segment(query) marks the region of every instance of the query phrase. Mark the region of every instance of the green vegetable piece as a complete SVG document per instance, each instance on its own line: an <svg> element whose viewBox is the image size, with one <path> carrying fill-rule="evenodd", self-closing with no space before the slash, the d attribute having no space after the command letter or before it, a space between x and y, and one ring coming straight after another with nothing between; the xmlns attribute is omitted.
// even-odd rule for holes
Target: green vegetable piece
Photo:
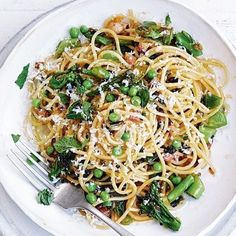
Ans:
<svg viewBox="0 0 236 236"><path fill-rule="evenodd" d="M165 18L165 25L168 26L171 24L171 20L169 14L167 14L167 16Z"/></svg>
<svg viewBox="0 0 236 236"><path fill-rule="evenodd" d="M93 204L97 201L97 198L95 194L93 193L89 193L86 195L86 199L88 203Z"/></svg>
<svg viewBox="0 0 236 236"><path fill-rule="evenodd" d="M71 39L72 38L73 39L77 39L80 33L80 29L77 27L71 27L69 31Z"/></svg>
<svg viewBox="0 0 236 236"><path fill-rule="evenodd" d="M213 95L206 94L203 99L203 101L204 105L210 109L212 109L218 107L220 105L222 98L212 94Z"/></svg>
<svg viewBox="0 0 236 236"><path fill-rule="evenodd" d="M67 136L65 136L61 138L56 141L53 145L55 149L58 153L62 153L70 149L71 148L76 148L81 150L87 145L88 141L87 139L86 141L82 143L78 142L78 140L76 138Z"/></svg>
<svg viewBox="0 0 236 236"><path fill-rule="evenodd" d="M115 206L113 210L118 216L124 215L122 214L124 213L126 208L126 204L125 201L117 201L116 203L115 201Z"/></svg>
<svg viewBox="0 0 236 236"><path fill-rule="evenodd" d="M28 76L28 73L30 64L26 64L28 65L24 66L21 72L18 76L16 81L14 82L20 87L18 88L22 89L25 83Z"/></svg>
<svg viewBox="0 0 236 236"><path fill-rule="evenodd" d="M86 183L86 187L88 191L89 192L94 192L95 191L97 187L96 183L92 182L91 182L87 184Z"/></svg>
<svg viewBox="0 0 236 236"><path fill-rule="evenodd" d="M88 32L89 30L89 28L87 26L83 25L81 25L80 28L80 32L84 34Z"/></svg>
<svg viewBox="0 0 236 236"><path fill-rule="evenodd" d="M37 202L44 205L50 205L54 198L53 192L47 189L45 189L43 190L38 192L37 197Z"/></svg>
<svg viewBox="0 0 236 236"><path fill-rule="evenodd" d="M177 44L178 45L185 47L189 53L191 53L194 57L201 56L202 54L202 49L200 45L201 44L196 43L192 37L187 32L183 31L178 33L177 34L176 32L175 37Z"/></svg>
<svg viewBox="0 0 236 236"><path fill-rule="evenodd" d="M223 110L221 110L219 111L209 118L207 123L207 127L214 128L219 128L224 126L227 125L227 119L225 114Z"/></svg>
<svg viewBox="0 0 236 236"><path fill-rule="evenodd" d="M188 188L194 181L194 177L191 175L189 175L184 179L169 193L167 197L170 203L178 199Z"/></svg>
<svg viewBox="0 0 236 236"><path fill-rule="evenodd" d="M166 45L170 45L174 37L174 35L173 30L170 30L169 34L163 36L163 44Z"/></svg>
<svg viewBox="0 0 236 236"><path fill-rule="evenodd" d="M67 94L62 93L58 93L59 98L60 96L60 101L63 103L61 104L68 105L70 100L69 96L65 95Z"/></svg>
<svg viewBox="0 0 236 236"><path fill-rule="evenodd" d="M57 58L61 56L61 55L65 50L66 49L70 49L75 48L80 46L80 41L76 38L70 38L72 39L67 39L60 41L56 48L55 55Z"/></svg>
<svg viewBox="0 0 236 236"><path fill-rule="evenodd" d="M205 190L205 187L203 183L198 175L194 175L194 181L192 185L188 188L186 192L191 196L197 199L199 199Z"/></svg>
<svg viewBox="0 0 236 236"><path fill-rule="evenodd" d="M116 156L114 157L121 156L123 153L123 151L121 147L119 146L115 146L112 150L112 155Z"/></svg>
<svg viewBox="0 0 236 236"><path fill-rule="evenodd" d="M35 98L35 99L32 100L32 106L36 108L39 108L40 107L40 103L41 103L40 99Z"/></svg>
<svg viewBox="0 0 236 236"><path fill-rule="evenodd" d="M156 71L154 69L150 69L147 74L147 78L150 80L154 79L157 75Z"/></svg>
<svg viewBox="0 0 236 236"><path fill-rule="evenodd" d="M134 220L133 219L130 215L127 215L121 222L122 225L128 225L132 223L133 223Z"/></svg>
<svg viewBox="0 0 236 236"><path fill-rule="evenodd" d="M111 207L113 205L112 201L106 201L105 203L104 201L102 205L106 207Z"/></svg>
<svg viewBox="0 0 236 236"><path fill-rule="evenodd" d="M51 156L49 155L53 154L54 150L53 146L48 146L46 150L47 155Z"/></svg>
<svg viewBox="0 0 236 236"><path fill-rule="evenodd" d="M30 153L30 157L36 162L37 162L41 161L32 153ZM32 159L27 158L26 161L29 165L33 165L34 163L30 160Z"/></svg>
<svg viewBox="0 0 236 236"><path fill-rule="evenodd" d="M180 176L173 174L170 176L170 180L176 187L182 180L182 178Z"/></svg>
<svg viewBox="0 0 236 236"><path fill-rule="evenodd" d="M133 96L131 100L131 104L137 107L139 107L141 104L141 98L138 96Z"/></svg>
<svg viewBox="0 0 236 236"><path fill-rule="evenodd" d="M110 198L110 196L108 192L104 191L103 190L100 194L100 199L101 197L102 201L107 202Z"/></svg>
<svg viewBox="0 0 236 236"><path fill-rule="evenodd" d="M130 40L123 39L119 39L120 46L127 46L132 45L132 41Z"/></svg>
<svg viewBox="0 0 236 236"><path fill-rule="evenodd" d="M98 35L95 40L97 44L98 43L102 45L108 45L112 43L112 40L104 36Z"/></svg>
<svg viewBox="0 0 236 236"><path fill-rule="evenodd" d="M133 85L134 86L131 86L128 92L128 95L131 97L136 96L136 95L138 92L138 87Z"/></svg>
<svg viewBox="0 0 236 236"><path fill-rule="evenodd" d="M116 61L116 62L120 60L114 55L110 53L104 53L102 57L104 59L115 61Z"/></svg>
<svg viewBox="0 0 236 236"><path fill-rule="evenodd" d="M120 89L123 94L127 95L129 91L129 87L127 86L121 86Z"/></svg>
<svg viewBox="0 0 236 236"><path fill-rule="evenodd" d="M93 67L92 70L91 69L93 75L99 78L104 79L109 79L110 75L110 72L105 69L101 67Z"/></svg>
<svg viewBox="0 0 236 236"><path fill-rule="evenodd" d="M115 101L116 98L114 97L116 96L110 93L108 93L105 98L105 99L107 102L111 102Z"/></svg>
<svg viewBox="0 0 236 236"><path fill-rule="evenodd" d="M205 125L201 125L200 127L199 125L199 130L204 136L205 141L208 143L210 138L211 138L216 134L216 130L217 129L208 127Z"/></svg>
<svg viewBox="0 0 236 236"><path fill-rule="evenodd" d="M156 220L162 225L171 229L174 231L178 231L180 228L181 224L180 220L172 215L164 204L161 198L160 197L158 190L158 183L154 181L151 185L150 188L149 192L142 198L142 201L140 207L140 211L142 214L146 214Z"/></svg>
<svg viewBox="0 0 236 236"><path fill-rule="evenodd" d="M138 92L137 94L141 99L141 107L146 107L146 106L148 103L150 99L150 97L149 90L145 88L141 88Z"/></svg>
<svg viewBox="0 0 236 236"><path fill-rule="evenodd" d="M20 134L11 134L11 136L13 140L14 143L17 143L19 140L21 136Z"/></svg>
<svg viewBox="0 0 236 236"><path fill-rule="evenodd" d="M161 31L159 31L156 23L152 21L144 21L143 24L137 27L136 32L141 36L147 38L157 39L161 37Z"/></svg>
<svg viewBox="0 0 236 236"><path fill-rule="evenodd" d="M68 110L68 113L66 117L69 119L73 119L90 120L91 118L91 103L86 101L83 102L81 106L81 104L80 101L77 101L71 105Z"/></svg>
<svg viewBox="0 0 236 236"><path fill-rule="evenodd" d="M114 122L118 122L120 119L120 117L118 113L113 112L109 114L109 120L114 123Z"/></svg>
<svg viewBox="0 0 236 236"><path fill-rule="evenodd" d="M63 169L63 167L61 166L59 161L57 160L54 164L53 162L52 168L51 166L50 173L48 175L49 179L52 181L58 177Z"/></svg>
<svg viewBox="0 0 236 236"><path fill-rule="evenodd" d="M174 139L172 143L172 145L176 150L180 149L182 145L180 140L176 139Z"/></svg>
<svg viewBox="0 0 236 236"><path fill-rule="evenodd" d="M162 164L159 162L155 162L153 165L153 170L157 172L158 173L162 172Z"/></svg>
<svg viewBox="0 0 236 236"><path fill-rule="evenodd" d="M126 142L127 141L130 139L130 132L126 131L125 131L121 137L122 140Z"/></svg>
<svg viewBox="0 0 236 236"><path fill-rule="evenodd" d="M104 171L103 173L103 170L95 168L97 169L93 170L93 174L96 178L100 179L103 175Z"/></svg>
<svg viewBox="0 0 236 236"><path fill-rule="evenodd" d="M86 90L90 90L92 88L93 84L91 80L87 79L83 81L83 84L82 84L85 89Z"/></svg>
<svg viewBox="0 0 236 236"><path fill-rule="evenodd" d="M156 22L152 21L143 21L142 25L145 27L149 27L153 29L157 29L157 25Z"/></svg>

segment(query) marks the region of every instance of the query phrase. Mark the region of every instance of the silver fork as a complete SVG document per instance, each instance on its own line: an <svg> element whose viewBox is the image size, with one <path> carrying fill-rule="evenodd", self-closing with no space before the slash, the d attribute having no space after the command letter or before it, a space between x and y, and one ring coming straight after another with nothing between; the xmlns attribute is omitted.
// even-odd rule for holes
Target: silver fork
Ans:
<svg viewBox="0 0 236 236"><path fill-rule="evenodd" d="M40 155L27 145L20 140L16 143L17 151L12 149L11 150L11 154L7 156L14 165L31 183L37 190L41 190L47 188L51 190L54 194L54 198L53 202L65 209L78 208L84 209L92 213L102 221L108 225L120 235L125 236L135 236L129 232L123 227L113 221L87 202L84 196L84 191L80 188L73 185L69 183L63 183L59 184L59 178L55 181L49 181L48 176L49 171L48 164ZM32 154L36 156L40 161L40 163L36 162L31 156ZM26 161L28 158L34 165L29 165Z"/></svg>

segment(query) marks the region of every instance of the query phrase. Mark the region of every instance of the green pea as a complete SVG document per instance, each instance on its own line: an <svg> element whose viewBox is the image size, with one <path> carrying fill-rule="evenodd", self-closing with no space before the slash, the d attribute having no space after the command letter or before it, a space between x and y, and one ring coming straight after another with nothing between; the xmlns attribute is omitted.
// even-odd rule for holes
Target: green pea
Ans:
<svg viewBox="0 0 236 236"><path fill-rule="evenodd" d="M124 141L128 141L130 138L130 134L127 130L126 133L125 131L121 137L122 140Z"/></svg>
<svg viewBox="0 0 236 236"><path fill-rule="evenodd" d="M138 96L133 96L131 100L132 105L135 105L133 106L139 107L141 104L141 98Z"/></svg>
<svg viewBox="0 0 236 236"><path fill-rule="evenodd" d="M112 151L112 153L114 156L118 156L122 155L123 151L121 147L119 146L115 146Z"/></svg>
<svg viewBox="0 0 236 236"><path fill-rule="evenodd" d="M115 101L115 96L112 94L108 93L106 96L106 98L105 98L107 102L111 102Z"/></svg>
<svg viewBox="0 0 236 236"><path fill-rule="evenodd" d="M87 184L86 183L86 187L88 191L89 192L94 192L95 191L97 187L96 183L91 182Z"/></svg>
<svg viewBox="0 0 236 236"><path fill-rule="evenodd" d="M74 39L78 38L80 31L78 27L72 27L71 29L70 27L69 34L70 32L70 37Z"/></svg>
<svg viewBox="0 0 236 236"><path fill-rule="evenodd" d="M53 146L48 146L50 147L47 147L46 151L49 156L54 152L54 150Z"/></svg>
<svg viewBox="0 0 236 236"><path fill-rule="evenodd" d="M100 169L97 169L93 170L93 175L97 178L101 178L103 174L103 171Z"/></svg>
<svg viewBox="0 0 236 236"><path fill-rule="evenodd" d="M155 162L153 165L153 167L154 171L158 172L158 173L162 171L162 164L159 162Z"/></svg>
<svg viewBox="0 0 236 236"><path fill-rule="evenodd" d="M39 108L40 106L40 102L41 104L40 99L36 99L38 98L32 100L32 106L36 108Z"/></svg>
<svg viewBox="0 0 236 236"><path fill-rule="evenodd" d="M123 94L127 95L129 91L129 87L127 86L121 86L120 89Z"/></svg>
<svg viewBox="0 0 236 236"><path fill-rule="evenodd" d="M114 112L113 112L109 114L109 120L112 122L117 122L121 119L120 118L119 114L118 114Z"/></svg>
<svg viewBox="0 0 236 236"><path fill-rule="evenodd" d="M174 139L172 143L172 145L177 151L181 146L181 141L176 139Z"/></svg>
<svg viewBox="0 0 236 236"><path fill-rule="evenodd" d="M171 182L176 186L177 185L182 181L182 178L181 177L174 174L173 173L170 177Z"/></svg>
<svg viewBox="0 0 236 236"><path fill-rule="evenodd" d="M135 96L138 92L138 90L137 86L131 86L131 87L128 92L128 95L131 97Z"/></svg>
<svg viewBox="0 0 236 236"><path fill-rule="evenodd" d="M106 201L105 203L104 201L102 205L106 207L111 207L112 205L112 201Z"/></svg>
<svg viewBox="0 0 236 236"><path fill-rule="evenodd" d="M86 199L90 204L94 204L97 200L97 198L95 194L93 193L89 193L86 195Z"/></svg>
<svg viewBox="0 0 236 236"><path fill-rule="evenodd" d="M85 81L84 79L82 86L83 84L83 86L86 90L90 90L92 88L93 84L91 80L87 79Z"/></svg>
<svg viewBox="0 0 236 236"><path fill-rule="evenodd" d="M154 69L150 69L147 74L148 79L152 80L153 79L155 78L157 74L155 70Z"/></svg>
<svg viewBox="0 0 236 236"><path fill-rule="evenodd" d="M104 191L103 190L100 194L100 198L105 202L107 202L109 200L110 196L108 192Z"/></svg>
<svg viewBox="0 0 236 236"><path fill-rule="evenodd" d="M80 32L83 34L87 33L89 30L90 29L86 26L85 25L81 25L80 28Z"/></svg>

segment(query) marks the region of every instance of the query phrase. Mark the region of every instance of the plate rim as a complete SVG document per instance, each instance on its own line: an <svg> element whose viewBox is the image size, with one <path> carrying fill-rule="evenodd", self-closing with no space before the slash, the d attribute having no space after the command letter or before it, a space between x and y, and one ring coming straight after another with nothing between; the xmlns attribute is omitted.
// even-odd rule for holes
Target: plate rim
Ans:
<svg viewBox="0 0 236 236"><path fill-rule="evenodd" d="M10 59L14 54L17 49L40 24L47 20L47 18L64 10L74 4L88 3L97 0L71 0L71 1L61 4L41 14L32 20L11 37L4 46L0 49L0 72L4 71L4 67ZM174 4L183 7L187 10L191 12L202 21L215 32L225 45L230 52L236 61L236 44L235 47L227 37L220 33L220 30L217 25L211 23L201 14L191 7L188 6L184 3L180 3L176 0L158 0L164 2ZM21 207L20 202L12 197L14 194L12 190L8 186L5 182L1 181L2 177L0 173L0 182L10 199L15 202L19 209L23 211L25 215L31 219L35 223L46 231L54 235L61 235L58 231L45 222L40 218L39 218L32 212L26 208ZM227 214L232 214L228 217L231 217L233 213L230 211L236 203L236 191L234 195L229 202L226 207L214 220L211 224L210 224L197 235L199 236L204 235L211 232L223 219L227 217ZM15 44L12 46L13 42Z"/></svg>

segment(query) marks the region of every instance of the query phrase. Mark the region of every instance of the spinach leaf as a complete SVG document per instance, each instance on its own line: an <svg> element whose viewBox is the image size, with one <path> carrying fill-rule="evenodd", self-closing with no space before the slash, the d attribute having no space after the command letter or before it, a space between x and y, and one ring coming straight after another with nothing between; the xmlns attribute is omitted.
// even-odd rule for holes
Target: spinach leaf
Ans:
<svg viewBox="0 0 236 236"><path fill-rule="evenodd" d="M76 138L67 136L65 136L57 140L57 142L53 145L55 149L58 153L62 153L66 151L71 148L83 149L86 145L88 142L88 140L86 140L86 141L82 143L78 142L78 140Z"/></svg>
<svg viewBox="0 0 236 236"><path fill-rule="evenodd" d="M118 216L124 215L123 214L125 211L126 206L125 205L125 201L119 201L115 203L115 208L114 206L113 210Z"/></svg>
<svg viewBox="0 0 236 236"><path fill-rule="evenodd" d="M141 105L142 107L146 107L146 106L148 103L150 99L150 95L148 89L146 88L141 88L138 92L138 94L137 94L141 99Z"/></svg>
<svg viewBox="0 0 236 236"><path fill-rule="evenodd" d="M50 173L48 175L49 179L52 181L58 177L63 169L58 160L55 162L54 162L50 170Z"/></svg>
<svg viewBox="0 0 236 236"><path fill-rule="evenodd" d="M182 31L175 34L176 45L178 46L182 46L182 47L186 48L187 51L195 57L202 55L202 46L198 43L196 43L194 39L193 39L191 35L184 31Z"/></svg>
<svg viewBox="0 0 236 236"><path fill-rule="evenodd" d="M61 54L66 50L64 49L69 49L77 47L81 46L80 45L80 41L78 39L74 39L70 38L72 39L67 39L60 41L56 48L55 55L57 58L61 56Z"/></svg>
<svg viewBox="0 0 236 236"><path fill-rule="evenodd" d="M167 14L167 16L165 18L165 25L168 26L171 24L171 20L169 14Z"/></svg>
<svg viewBox="0 0 236 236"><path fill-rule="evenodd" d="M211 109L218 107L220 105L222 98L212 94L211 95L207 94L203 97L203 104L207 107Z"/></svg>
<svg viewBox="0 0 236 236"><path fill-rule="evenodd" d="M67 94L62 93L58 93L58 97L59 96L62 103L62 104L66 105L69 104L70 99L69 96L65 95Z"/></svg>
<svg viewBox="0 0 236 236"><path fill-rule="evenodd" d="M20 87L18 88L22 89L26 81L28 74L30 64L26 64L28 65L24 66L21 72L18 76L16 81L14 82Z"/></svg>
<svg viewBox="0 0 236 236"><path fill-rule="evenodd" d="M43 190L38 192L37 197L38 204L39 203L45 205L50 205L54 198L53 192L47 189L45 189Z"/></svg>
<svg viewBox="0 0 236 236"><path fill-rule="evenodd" d="M13 138L14 143L17 143L19 140L21 136L20 134L11 134L12 140Z"/></svg>
<svg viewBox="0 0 236 236"><path fill-rule="evenodd" d="M80 101L76 101L69 107L67 117L69 119L73 119L90 120L91 118L91 103L84 101L81 105L81 102Z"/></svg>

